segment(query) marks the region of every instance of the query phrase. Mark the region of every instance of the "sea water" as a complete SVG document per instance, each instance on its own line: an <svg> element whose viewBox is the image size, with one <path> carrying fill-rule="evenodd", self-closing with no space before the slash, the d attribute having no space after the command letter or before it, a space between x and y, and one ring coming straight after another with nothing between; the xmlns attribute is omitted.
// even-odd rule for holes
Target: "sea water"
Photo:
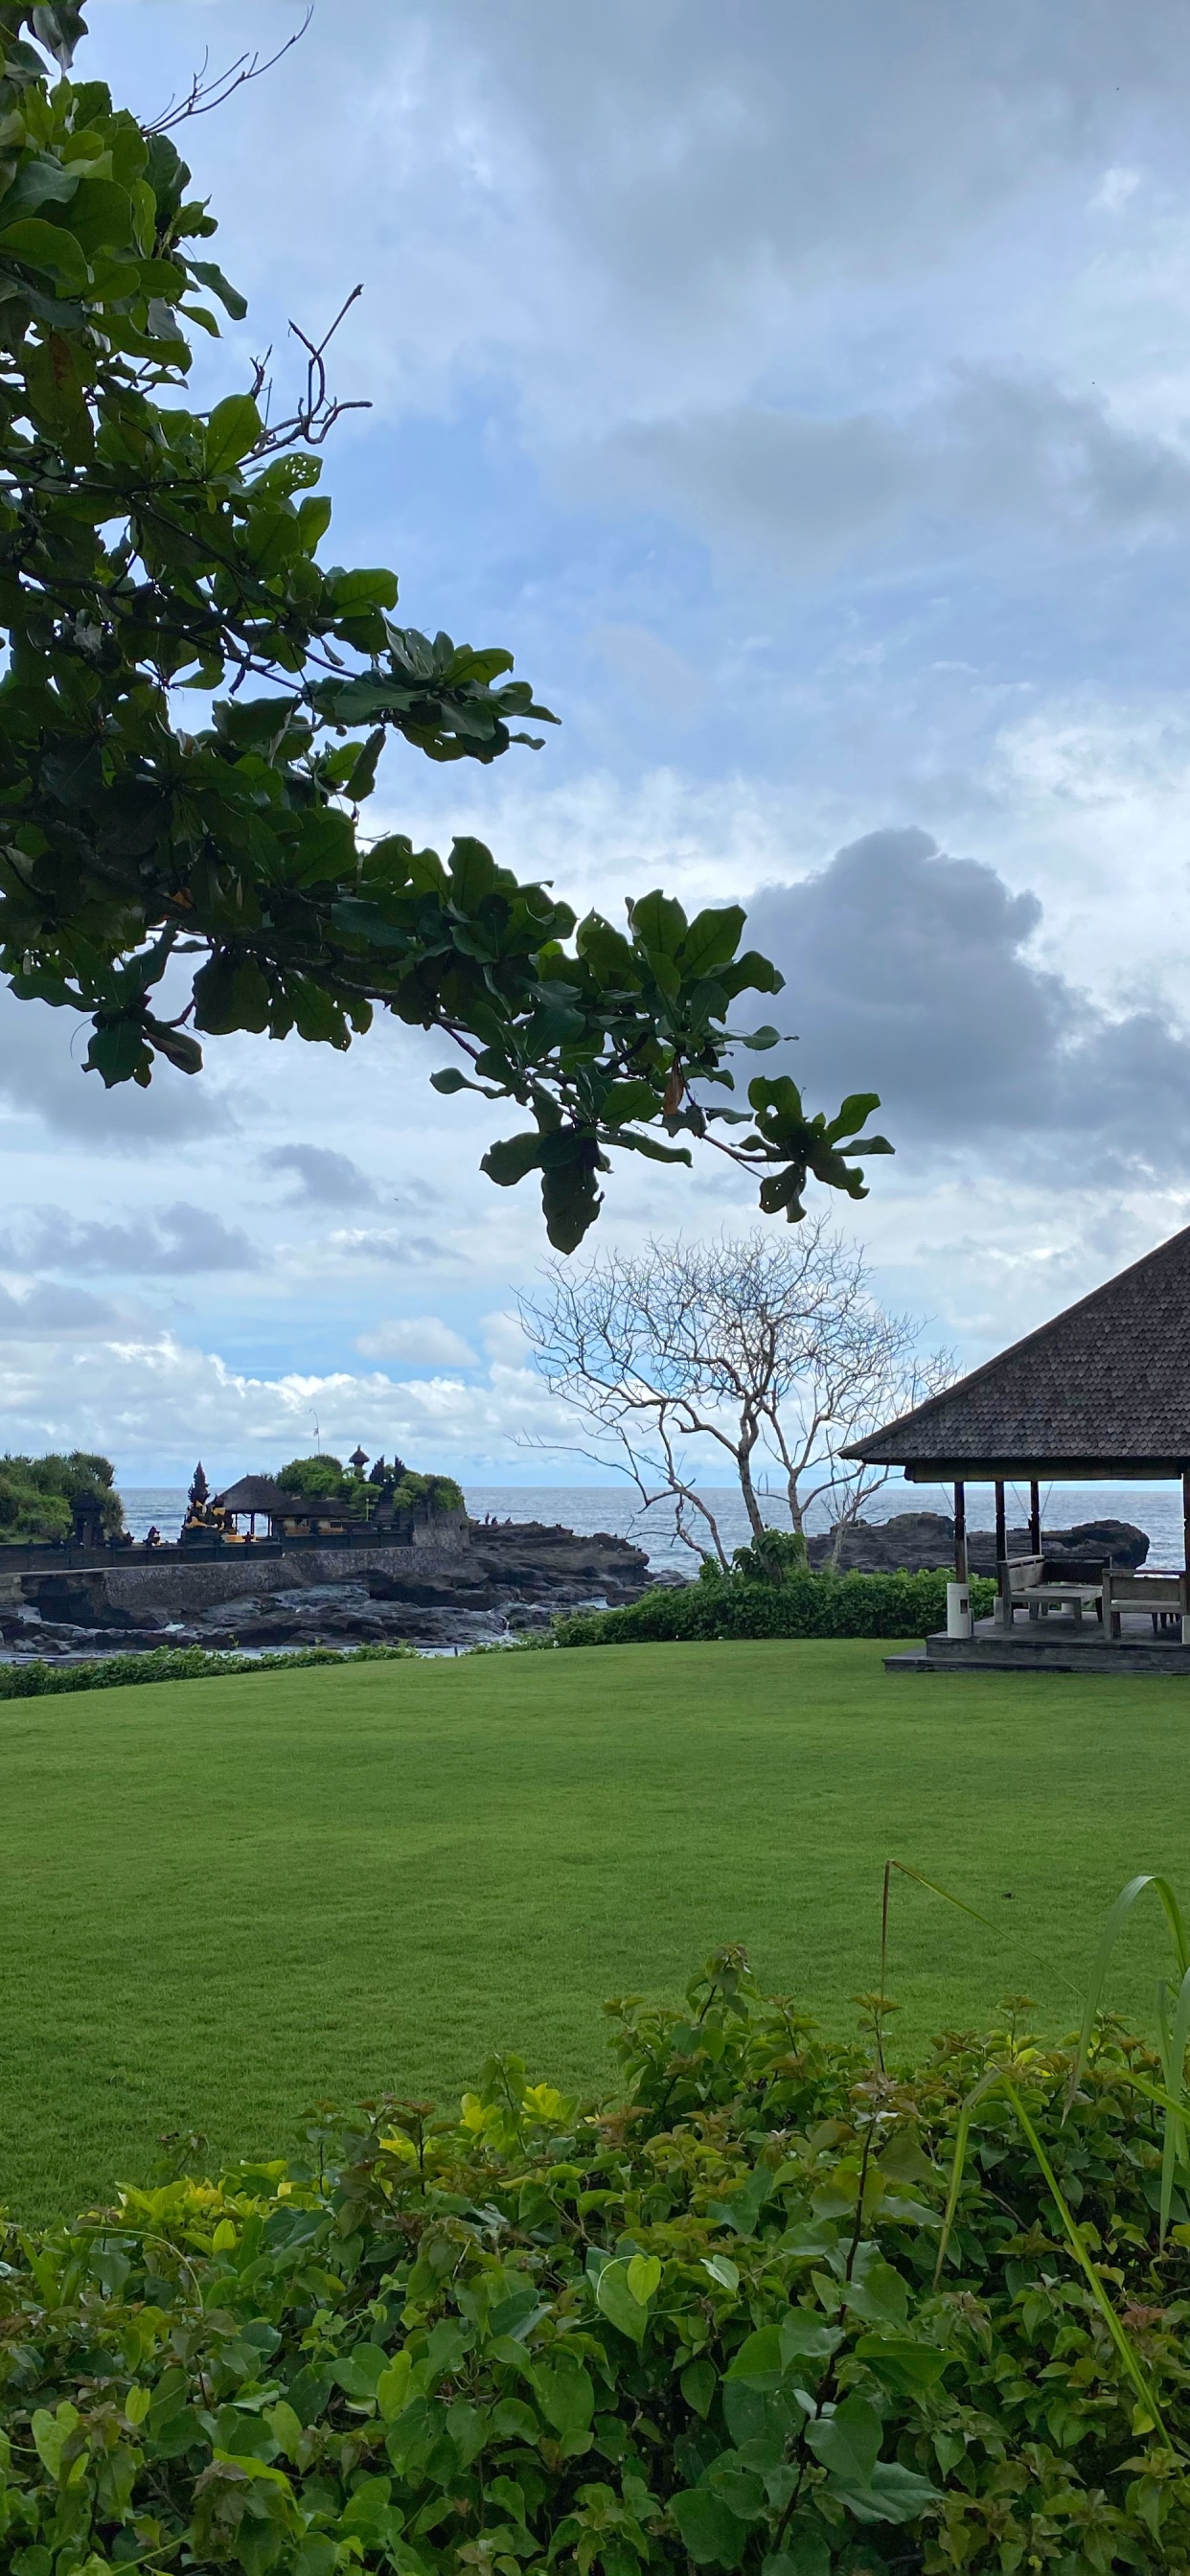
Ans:
<svg viewBox="0 0 1190 2576"><path fill-rule="evenodd" d="M698 1557L676 1534L673 1503L666 1501L643 1509L634 1490L624 1485L486 1487L468 1483L465 1489L470 1513L476 1520L558 1523L583 1536L603 1532L628 1539L645 1549L653 1566L697 1573ZM1147 1531L1150 1541L1148 1563L1154 1568L1182 1569L1184 1560L1181 1487L1106 1483L1097 1485L1042 1485L1042 1525L1057 1528L1103 1517L1129 1521ZM186 1509L185 1489L122 1487L126 1526L139 1539L155 1524L165 1540L175 1539ZM903 1512L930 1511L950 1514L954 1509L952 1488L908 1484L897 1478L870 1496L862 1517L877 1523ZM708 1489L704 1493L728 1553L751 1535L739 1489ZM968 1487L968 1528L993 1526L992 1488ZM1008 1526L1026 1526L1028 1517L1028 1486L1007 1487ZM775 1527L789 1527L789 1512L778 1495L763 1496L764 1517ZM833 1515L824 1504L808 1515L810 1529L828 1527Z"/></svg>

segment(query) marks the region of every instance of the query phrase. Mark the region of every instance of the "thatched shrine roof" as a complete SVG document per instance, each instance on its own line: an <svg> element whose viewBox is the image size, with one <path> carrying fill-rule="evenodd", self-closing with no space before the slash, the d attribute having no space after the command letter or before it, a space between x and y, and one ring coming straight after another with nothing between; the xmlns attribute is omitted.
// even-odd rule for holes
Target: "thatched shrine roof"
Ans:
<svg viewBox="0 0 1190 2576"><path fill-rule="evenodd" d="M1190 1470L1190 1232L1189 1227L953 1386L847 1449L847 1457L902 1466L910 1481L1133 1478L1178 1476Z"/></svg>

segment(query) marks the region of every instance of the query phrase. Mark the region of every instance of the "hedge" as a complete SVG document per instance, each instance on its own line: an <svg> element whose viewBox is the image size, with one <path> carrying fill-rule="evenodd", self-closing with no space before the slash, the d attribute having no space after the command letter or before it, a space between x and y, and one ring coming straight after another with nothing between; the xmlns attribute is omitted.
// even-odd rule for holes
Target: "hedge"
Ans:
<svg viewBox="0 0 1190 2576"><path fill-rule="evenodd" d="M417 1651L410 1645L372 1643L349 1649L309 1647L256 1656L209 1651L199 1647L153 1650L140 1653L113 1654L96 1660L69 1664L50 1663L38 1658L25 1663L0 1663L0 1700L70 1693L125 1686L250 1674L309 1666L411 1658Z"/></svg>
<svg viewBox="0 0 1190 2576"><path fill-rule="evenodd" d="M6 2232L0 2264L0 2563L15 2576L104 2576L121 2567L310 2576L388 2569L400 2576L626 2576L706 2568L791 2576L894 2569L1087 2576L1190 2564L1190 2174L1178 2168L1171 2235L1158 2243L1161 2150L1147 2093L1161 2066L1141 2042L1102 2029L1063 2118L1073 2059L1006 2026L983 2038L947 2033L921 2067L884 2072L877 1997L867 2045L828 2042L787 1998L763 1999L736 1949L717 1954L676 2013L631 1998L608 2007L622 2074L617 2098L582 2103L528 2077L519 2057L492 2056L456 2117L396 2097L309 2115L296 2153L236 2165L217 2182L172 2176L69 2224ZM955 2174L956 2133L970 2117L967 2161Z"/></svg>
<svg viewBox="0 0 1190 2576"><path fill-rule="evenodd" d="M946 1572L832 1575L797 1569L778 1585L731 1577L698 1581L682 1589L655 1588L620 1610L575 1613L554 1622L555 1642L565 1647L732 1638L802 1638L817 1637L922 1638L946 1625ZM992 1579L975 1577L970 1586L974 1615L989 1616L997 1589Z"/></svg>

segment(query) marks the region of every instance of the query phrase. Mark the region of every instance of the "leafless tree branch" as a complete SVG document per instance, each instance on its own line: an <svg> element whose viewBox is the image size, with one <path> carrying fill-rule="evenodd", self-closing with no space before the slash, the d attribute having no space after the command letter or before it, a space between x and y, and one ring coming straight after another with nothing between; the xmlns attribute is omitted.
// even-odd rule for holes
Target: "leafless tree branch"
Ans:
<svg viewBox="0 0 1190 2576"><path fill-rule="evenodd" d="M209 50L181 99L172 98L158 117L146 123L144 130L151 133L166 133L188 120L223 106L236 91L273 69L305 36L314 14L314 0L310 0L302 23L272 55L262 60L258 52L244 52L222 72L208 78Z"/></svg>
<svg viewBox="0 0 1190 2576"><path fill-rule="evenodd" d="M884 1313L873 1296L863 1254L820 1219L803 1225L789 1244L762 1232L700 1244L653 1242L642 1256L600 1254L585 1272L551 1263L541 1297L521 1299L521 1318L540 1370L554 1393L586 1419L600 1459L615 1462L652 1501L665 1494L674 1502L680 1536L702 1553L709 1534L721 1564L726 1552L686 1457L691 1445L713 1443L730 1459L754 1538L765 1530L768 1471L775 1469L793 1530L803 1531L808 1511L825 1503L833 1515L836 1557L843 1533L890 1472L843 1459L849 1443L948 1383L954 1372L949 1353L921 1357L916 1319Z"/></svg>

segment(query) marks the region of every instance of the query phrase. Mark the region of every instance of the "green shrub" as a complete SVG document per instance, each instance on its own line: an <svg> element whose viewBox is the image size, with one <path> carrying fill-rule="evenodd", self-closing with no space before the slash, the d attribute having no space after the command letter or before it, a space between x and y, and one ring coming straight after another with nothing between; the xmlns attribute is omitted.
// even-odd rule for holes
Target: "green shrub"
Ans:
<svg viewBox="0 0 1190 2576"><path fill-rule="evenodd" d="M200 1647L155 1649L138 1653L113 1654L86 1662L62 1664L33 1659L28 1662L0 1664L0 1700L76 1693L100 1689L251 1674L323 1664L414 1658L417 1649L402 1642L366 1644L355 1648L314 1647L296 1648L258 1656L228 1652L212 1652Z"/></svg>
<svg viewBox="0 0 1190 2576"><path fill-rule="evenodd" d="M389 2567L402 2576L709 2568L794 2576L888 2569L1106 2576L1110 2569L1184 2568L1190 2558L1190 2227L1180 2170L1171 2242L1157 2248L1160 2147L1138 2085L1159 2069L1141 2043L1103 2030L1063 2123L1071 2050L1044 2050L1009 2026L984 2039L948 2033L925 2066L889 2076L869 2049L826 2041L787 1999L762 1999L738 1949L712 1960L677 2014L631 1999L609 2006L623 2089L612 2103L575 2102L496 2055L454 2118L397 2097L310 2115L296 2154L234 2166L218 2184L170 2177L74 2224L8 2234L0 2267L0 2559L13 2576L96 2576L125 2565L313 2576ZM976 2101L953 2225L938 2255L960 2106L994 2069L1013 2083L1024 2121L999 2090ZM1065 2241L1072 2206L1097 2267L1093 2287ZM1024 2122L1063 2193L1062 2217Z"/></svg>
<svg viewBox="0 0 1190 2576"><path fill-rule="evenodd" d="M112 1535L123 1528L122 1500L114 1488L114 1469L106 1457L77 1451L69 1454L51 1453L37 1458L10 1454L0 1455L0 1544L22 1544L69 1538L73 1530L75 1505L84 1502L91 1504L105 1532Z"/></svg>
<svg viewBox="0 0 1190 2576"><path fill-rule="evenodd" d="M278 1470L275 1482L282 1490L310 1500L347 1500L356 1493L359 1481L348 1474L340 1460L328 1453L300 1459L294 1459Z"/></svg>
<svg viewBox="0 0 1190 2576"><path fill-rule="evenodd" d="M805 1536L802 1532L767 1526L749 1542L733 1551L732 1564L737 1574L747 1579L771 1583L782 1583L796 1569L807 1567L809 1561ZM722 1579L715 1561L708 1557L703 1563L708 1579Z"/></svg>
<svg viewBox="0 0 1190 2576"><path fill-rule="evenodd" d="M755 1581L735 1574L725 1579L714 1573L684 1589L655 1588L625 1608L602 1612L580 1612L558 1619L553 1630L557 1642L566 1647L662 1641L798 1637L921 1638L945 1626L947 1573L843 1574L814 1573L793 1563L779 1583ZM969 1586L975 1616L989 1616L997 1588L992 1579L975 1577Z"/></svg>
<svg viewBox="0 0 1190 2576"><path fill-rule="evenodd" d="M442 1475L422 1474L405 1468L400 1480L394 1489L393 1501L396 1508L440 1512L462 1511L465 1507L463 1491L454 1480Z"/></svg>

